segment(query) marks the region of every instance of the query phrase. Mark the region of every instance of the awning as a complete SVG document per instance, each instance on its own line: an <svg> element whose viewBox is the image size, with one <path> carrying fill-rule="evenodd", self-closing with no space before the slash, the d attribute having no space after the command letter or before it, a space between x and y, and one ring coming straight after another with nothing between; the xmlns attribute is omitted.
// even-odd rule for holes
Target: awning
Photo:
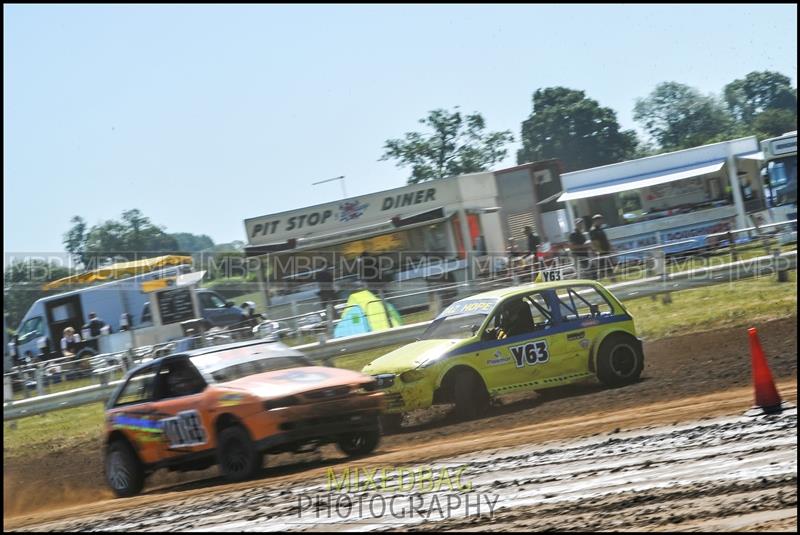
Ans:
<svg viewBox="0 0 800 535"><path fill-rule="evenodd" d="M740 155L735 156L740 159L765 160L764 159L764 155L763 151L759 151L757 152L756 152Z"/></svg>
<svg viewBox="0 0 800 535"><path fill-rule="evenodd" d="M607 181L589 186L568 190L558 198L559 202L599 196L652 186L664 183L700 176L719 171L725 164L725 159L710 163L706 162L702 164L667 170L656 173L651 173Z"/></svg>
<svg viewBox="0 0 800 535"><path fill-rule="evenodd" d="M192 257L186 256L167 255L158 257L144 259L136 261L118 263L91 271L67 277L49 282L43 286L43 290L48 290L71 284L85 283L106 280L114 279L125 276L132 276L137 274L150 272L156 269L172 265L192 264Z"/></svg>
<svg viewBox="0 0 800 535"><path fill-rule="evenodd" d="M454 214L446 214L443 206L435 209L417 213L404 217L396 217L391 220L371 224L342 231L306 238L291 239L286 242L262 245L245 246L245 255L248 257L288 251L300 252L315 248L329 247L355 241L367 239L382 235L388 234L443 222L451 218Z"/></svg>
<svg viewBox="0 0 800 535"><path fill-rule="evenodd" d="M555 200L560 196L563 192L560 191L556 193L538 202L537 201L537 205L543 205Z"/></svg>

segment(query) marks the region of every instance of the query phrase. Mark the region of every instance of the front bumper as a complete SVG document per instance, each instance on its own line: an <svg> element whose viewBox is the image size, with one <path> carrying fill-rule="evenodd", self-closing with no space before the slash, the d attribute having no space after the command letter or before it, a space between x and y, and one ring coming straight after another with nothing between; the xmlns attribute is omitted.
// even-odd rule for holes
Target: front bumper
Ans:
<svg viewBox="0 0 800 535"><path fill-rule="evenodd" d="M271 420L273 432L261 437L256 437L256 447L263 452L280 448L291 444L313 442L326 443L335 442L339 436L347 433L380 430L379 416L384 404L384 395L380 391L368 394L350 396L346 398L269 410L253 416L256 420Z"/></svg>
<svg viewBox="0 0 800 535"><path fill-rule="evenodd" d="M385 396L385 407L384 412L390 414L402 413L417 409L429 408L433 402L433 397L434 387L432 379L427 376L414 382L406 383L401 379L399 375L389 374L374 375L380 386L386 384L390 385L380 390ZM394 375L393 380L388 380L388 375Z"/></svg>

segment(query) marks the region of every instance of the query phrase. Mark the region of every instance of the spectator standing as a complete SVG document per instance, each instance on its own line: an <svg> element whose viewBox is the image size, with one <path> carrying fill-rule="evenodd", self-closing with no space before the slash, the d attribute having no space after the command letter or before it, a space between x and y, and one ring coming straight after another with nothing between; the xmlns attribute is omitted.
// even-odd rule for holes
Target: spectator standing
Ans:
<svg viewBox="0 0 800 535"><path fill-rule="evenodd" d="M89 312L89 320L83 327L84 332L88 329L91 338L96 338L100 336L104 332L102 328L106 327L106 323L102 319L98 318L95 312ZM107 331L110 333L110 327Z"/></svg>
<svg viewBox="0 0 800 535"><path fill-rule="evenodd" d="M583 278L583 275L588 267L588 259L590 251L590 243L584 232L584 222L582 218L575 219L575 230L569 236L570 247L574 260L576 264L579 278Z"/></svg>
<svg viewBox="0 0 800 535"><path fill-rule="evenodd" d="M534 233L531 226L525 226L524 230L527 241L528 249L527 255L533 255L534 259L538 258L538 248L541 244L541 240L538 235Z"/></svg>
<svg viewBox="0 0 800 535"><path fill-rule="evenodd" d="M595 214L592 219L592 227L589 234L592 246L599 257L598 262L598 271L597 278L608 276L613 268L610 258L606 257L612 252L612 248L604 230L605 229L604 218L601 214Z"/></svg>

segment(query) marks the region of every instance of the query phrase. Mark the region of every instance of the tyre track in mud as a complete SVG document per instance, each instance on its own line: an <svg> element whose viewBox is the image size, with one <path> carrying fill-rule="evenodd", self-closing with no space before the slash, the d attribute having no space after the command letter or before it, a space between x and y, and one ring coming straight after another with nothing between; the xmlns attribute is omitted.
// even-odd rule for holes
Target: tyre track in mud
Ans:
<svg viewBox="0 0 800 535"><path fill-rule="evenodd" d="M781 510L796 497L796 409L778 417L756 419L741 416L701 420L687 424L657 425L649 428L592 435L592 431L635 421L657 424L710 414L739 410L750 392L738 389L731 392L705 396L661 406L643 407L647 417L635 417L628 411L597 416L594 422L565 419L556 427L539 424L520 429L517 435L488 434L477 448L474 441L464 439L378 455L359 462L358 466L369 468L430 462L434 468L467 466L464 479L470 479L478 493L500 497L498 515L493 519L453 519L428 525L429 529L459 529L508 522L508 529L540 529L524 523L525 519L553 517L548 529L567 529L600 522L598 529L621 529L626 526L664 525L680 518L696 521L745 508L735 505L740 501L756 512ZM339 518L335 527L326 519L297 519L300 495L313 496L325 491L326 469L313 469L306 473L234 485L225 486L210 493L201 491L175 492L107 503L107 511L72 511L79 518L38 523L34 517L16 527L43 530L277 530L344 528ZM361 519L349 526L361 529L385 529L395 527L391 518ZM779 385L786 398L796 400L796 383ZM593 503L606 503L612 515L593 514ZM693 508L674 513L673 504L685 501ZM577 440L544 441L548 437L585 436ZM505 448L481 451L488 443ZM419 517L405 529L420 523ZM641 525L632 520L646 518Z"/></svg>

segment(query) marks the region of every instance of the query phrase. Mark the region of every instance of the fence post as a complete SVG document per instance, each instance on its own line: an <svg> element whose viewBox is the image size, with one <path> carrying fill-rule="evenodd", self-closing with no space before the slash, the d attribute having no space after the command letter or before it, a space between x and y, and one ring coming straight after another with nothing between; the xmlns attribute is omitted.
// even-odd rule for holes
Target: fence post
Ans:
<svg viewBox="0 0 800 535"><path fill-rule="evenodd" d="M431 299L429 305L429 310L433 313L433 317L438 316L441 310L441 298L440 294L438 290L434 290L431 294Z"/></svg>
<svg viewBox="0 0 800 535"><path fill-rule="evenodd" d="M40 396L44 395L44 383L43 385L44 377L44 370L43 365L37 365L35 372L36 385L37 395Z"/></svg>
<svg viewBox="0 0 800 535"><path fill-rule="evenodd" d="M777 274L777 282L788 282L788 270L782 267L781 264L780 247L775 247L772 251L773 261L773 265L775 270Z"/></svg>
<svg viewBox="0 0 800 535"><path fill-rule="evenodd" d="M27 385L29 378L29 371L25 368L18 370L24 398L29 398L28 385Z"/></svg>
<svg viewBox="0 0 800 535"><path fill-rule="evenodd" d="M332 301L326 301L326 331L327 337L332 338L333 336L333 321L334 309Z"/></svg>
<svg viewBox="0 0 800 535"><path fill-rule="evenodd" d="M727 236L729 242L729 246L731 253L732 261L738 261L739 257L736 249L735 240L731 231L728 231Z"/></svg>
<svg viewBox="0 0 800 535"><path fill-rule="evenodd" d="M13 399L13 391L12 380L10 375L4 375L4 402L8 401Z"/></svg>

